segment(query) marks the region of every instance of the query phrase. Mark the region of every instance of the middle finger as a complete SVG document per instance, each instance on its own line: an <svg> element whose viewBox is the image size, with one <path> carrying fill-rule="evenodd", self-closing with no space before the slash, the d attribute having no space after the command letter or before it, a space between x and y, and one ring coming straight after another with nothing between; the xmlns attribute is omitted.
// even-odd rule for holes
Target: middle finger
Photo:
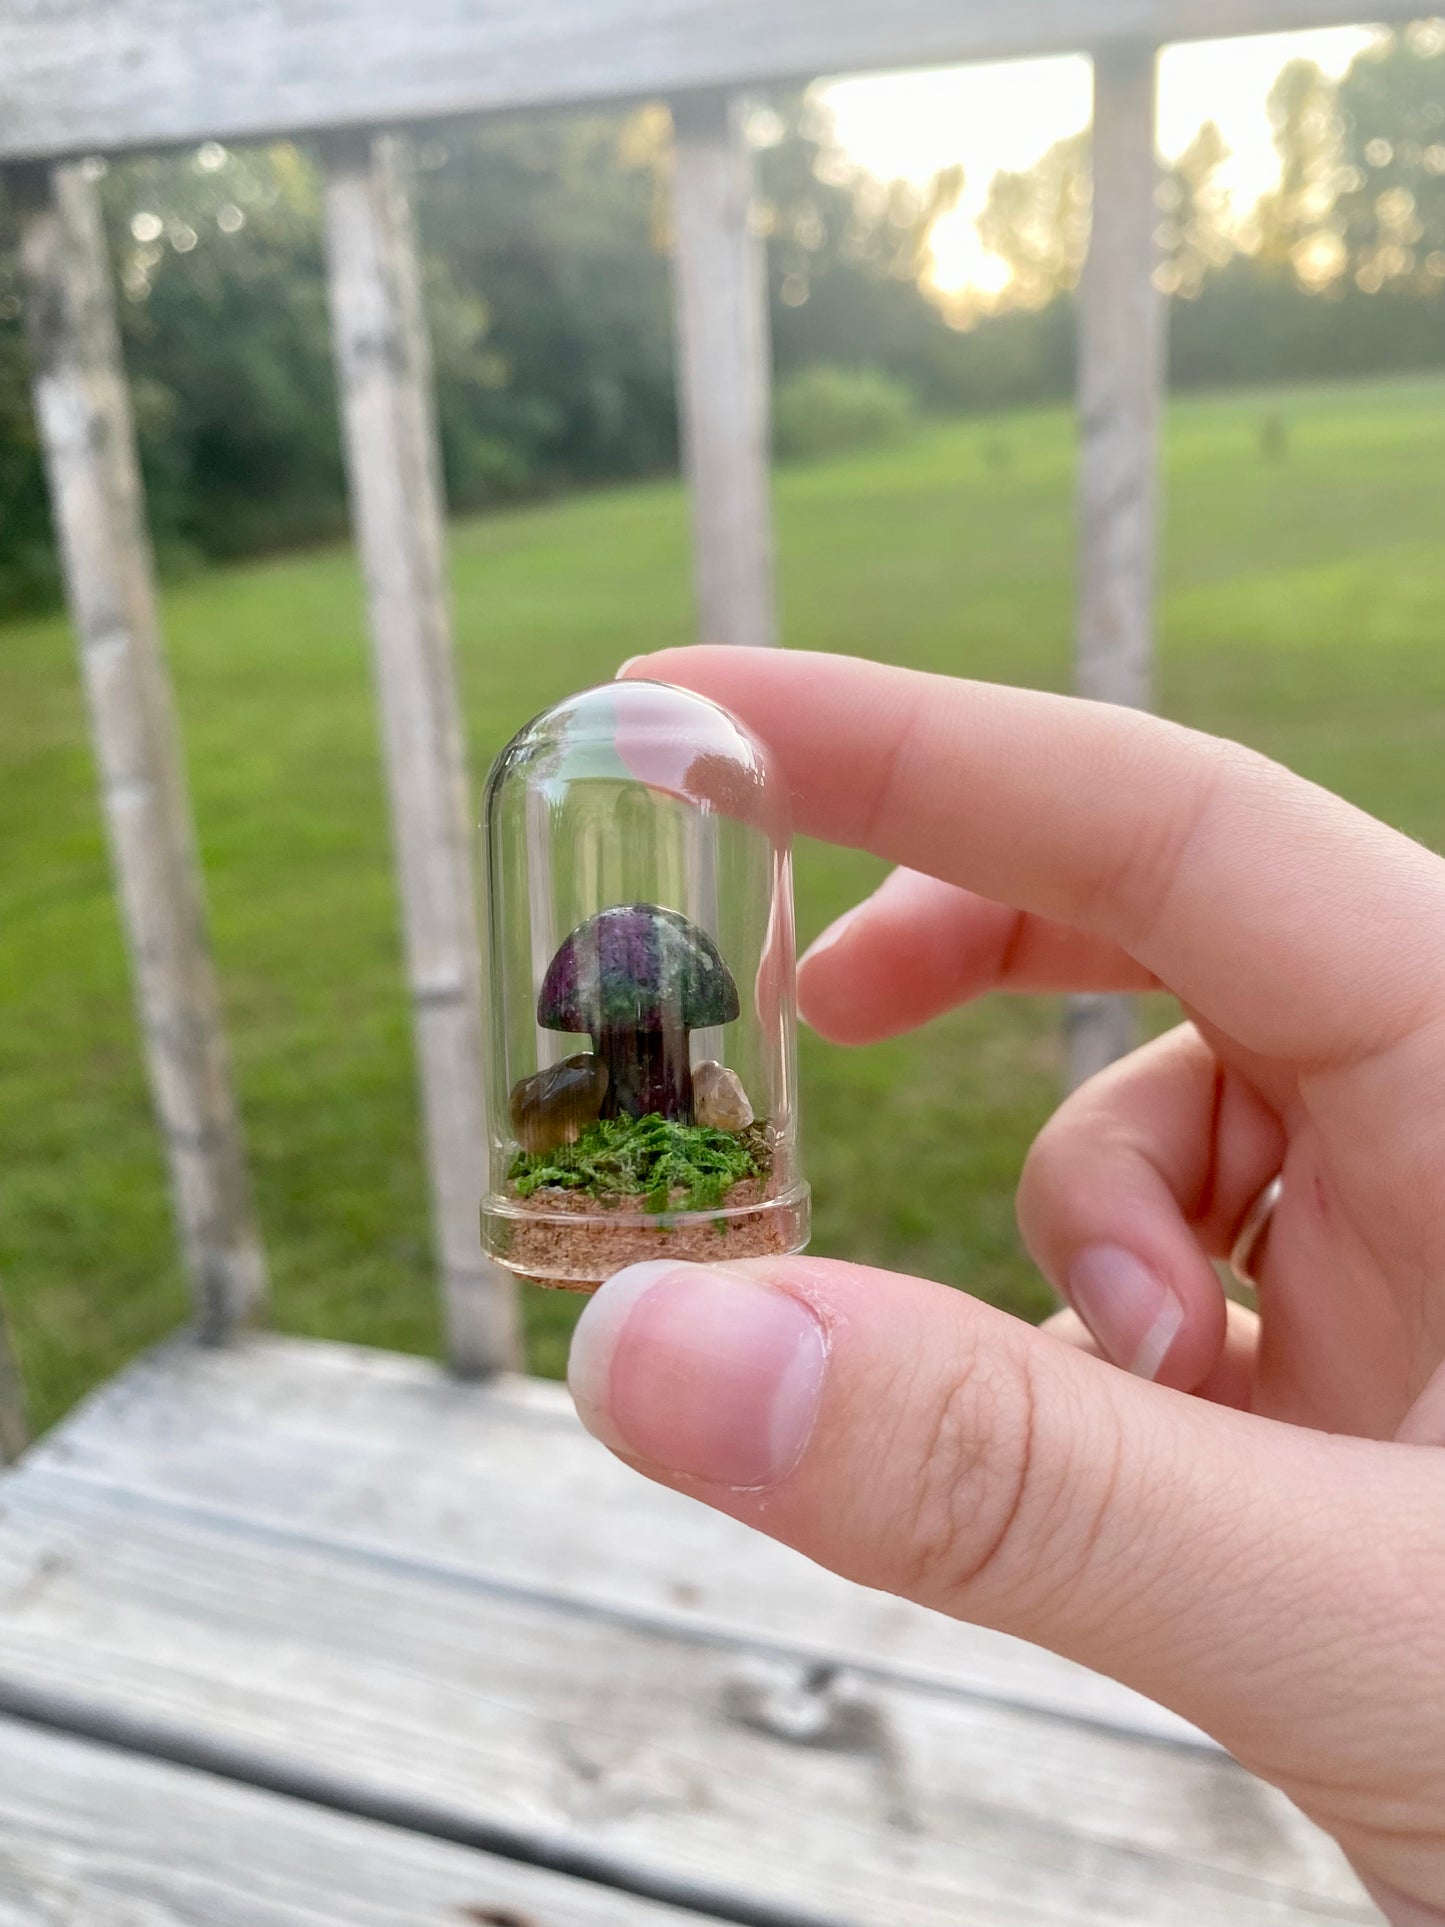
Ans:
<svg viewBox="0 0 1445 1927"><path fill-rule="evenodd" d="M1035 993L1146 991L1160 987L1153 975L1108 939L1014 909L926 875L906 869L895 871L875 892L825 931L799 964L800 1011L811 1026L834 1043L864 1044L905 1033L972 999L995 990Z"/></svg>

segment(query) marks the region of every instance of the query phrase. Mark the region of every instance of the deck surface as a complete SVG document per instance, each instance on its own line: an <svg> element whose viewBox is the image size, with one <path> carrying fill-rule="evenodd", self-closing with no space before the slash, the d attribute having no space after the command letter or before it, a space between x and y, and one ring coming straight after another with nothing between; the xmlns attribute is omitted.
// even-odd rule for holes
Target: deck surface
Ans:
<svg viewBox="0 0 1445 1927"><path fill-rule="evenodd" d="M585 1436L560 1389L524 1379L467 1389L423 1361L270 1337L224 1352L167 1346L107 1386L0 1484L0 1922L449 1922L451 1927L671 1927L687 1916L772 1927L1221 1927L1377 1921L1333 1845L1191 1729L1112 1684L1027 1648L845 1584L715 1514L641 1482Z"/></svg>
<svg viewBox="0 0 1445 1927"><path fill-rule="evenodd" d="M92 1742L0 1718L0 1927L290 1927L708 1927L703 1918L571 1878Z"/></svg>

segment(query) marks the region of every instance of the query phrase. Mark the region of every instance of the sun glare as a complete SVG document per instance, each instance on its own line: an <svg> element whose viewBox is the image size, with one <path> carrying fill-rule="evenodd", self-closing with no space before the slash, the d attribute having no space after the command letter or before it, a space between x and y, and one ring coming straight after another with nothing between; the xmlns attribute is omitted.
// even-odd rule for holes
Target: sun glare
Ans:
<svg viewBox="0 0 1445 1927"><path fill-rule="evenodd" d="M959 205L935 228L931 279L943 294L994 297L1008 285L1008 269L984 247L976 226L995 173L1027 168L1051 145L1088 125L1091 93L1088 63L1081 55L826 82L819 90L834 114L838 139L851 156L881 178L925 181L944 167L962 163L966 182ZM1364 26L1192 44L1164 51L1160 77L1160 147L1167 159L1182 153L1207 119L1217 122L1230 152L1219 177L1237 218L1243 219L1278 175L1267 105L1269 91L1284 64L1297 56L1315 60L1331 75L1341 74L1374 34Z"/></svg>

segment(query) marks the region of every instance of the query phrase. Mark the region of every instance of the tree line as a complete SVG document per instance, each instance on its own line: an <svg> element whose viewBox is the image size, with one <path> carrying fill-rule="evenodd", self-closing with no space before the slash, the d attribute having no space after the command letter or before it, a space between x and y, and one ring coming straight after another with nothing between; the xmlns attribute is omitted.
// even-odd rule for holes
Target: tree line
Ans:
<svg viewBox="0 0 1445 1927"><path fill-rule="evenodd" d="M416 193L449 500L460 509L666 468L677 459L668 276L670 133L665 112L649 110L446 128L416 146ZM154 531L163 566L231 557L328 536L343 525L344 493L322 260L320 173L314 157L291 143L232 151L211 142L186 155L126 160L99 171ZM1171 369L1178 383L1270 380L1437 366L1445 359L1445 32L1428 23L1382 40L1335 83L1304 61L1285 69L1270 101L1282 164L1279 184L1241 228L1218 188L1224 145L1211 125L1167 172L1160 193L1161 286L1172 302ZM1072 386L1074 293L1088 241L1088 138L1059 143L1034 168L993 181L981 233L1009 270L1004 295L988 308L950 309L927 286L929 233L962 187L955 170L922 189L875 181L839 151L819 104L804 95L759 107L754 120L777 378L824 366L888 376L932 411L984 410L1061 397ZM14 221L0 194L0 604L12 606L54 594L56 570L30 407Z"/></svg>

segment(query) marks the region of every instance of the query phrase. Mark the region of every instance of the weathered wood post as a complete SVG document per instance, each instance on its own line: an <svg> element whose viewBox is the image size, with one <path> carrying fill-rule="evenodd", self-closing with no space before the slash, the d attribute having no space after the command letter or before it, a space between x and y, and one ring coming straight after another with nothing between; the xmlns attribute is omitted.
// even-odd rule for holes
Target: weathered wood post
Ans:
<svg viewBox="0 0 1445 1927"><path fill-rule="evenodd" d="M692 510L695 582L701 640L759 646L777 641L770 474L770 355L767 287L762 247L753 225L753 170L740 98L712 92L675 102L674 301L681 436Z"/></svg>
<svg viewBox="0 0 1445 1927"><path fill-rule="evenodd" d="M11 177L19 213L36 413L60 544L68 603L78 638L108 836L130 953L152 1093L168 1160L176 1214L203 1335L218 1340L259 1309L265 1290L264 1265L222 1030L180 744L163 657L129 398L122 365L112 285L95 187L79 165L19 170Z"/></svg>
<svg viewBox="0 0 1445 1927"><path fill-rule="evenodd" d="M23 1382L11 1341L3 1302L0 1298L0 1465L10 1464L17 1459L29 1441L29 1432Z"/></svg>
<svg viewBox="0 0 1445 1927"><path fill-rule="evenodd" d="M1159 479L1158 453L1164 344L1163 303L1155 283L1158 173L1156 155L1157 51L1152 45L1126 43L1100 51L1094 60L1093 227L1079 303L1079 411L1082 437L1078 513L1080 551L1076 686L1083 697L1140 707L1151 704ZM1072 1089L1125 1053L1137 1042L1137 1007L1129 997L1085 996L1069 1000L1068 1077Z"/></svg>
<svg viewBox="0 0 1445 1927"><path fill-rule="evenodd" d="M694 578L699 640L743 646L770 646L777 642L771 483L771 350L765 254L754 226L754 169L746 133L745 101L739 96L715 92L684 97L674 103L673 262L674 330L681 443L691 511ZM688 823L688 912L702 927L718 933L717 851L712 822L700 814ZM710 1057L722 1052L718 1036L698 1034L697 1049Z"/></svg>
<svg viewBox="0 0 1445 1927"><path fill-rule="evenodd" d="M403 144L395 137L337 136L327 148L326 218L331 308L343 408L352 503L365 577L418 1058L433 1217L451 1362L465 1376L514 1366L521 1351L513 1281L482 1259L478 1216L486 1151L480 941L475 900L468 779L446 586L444 507L427 336Z"/></svg>

